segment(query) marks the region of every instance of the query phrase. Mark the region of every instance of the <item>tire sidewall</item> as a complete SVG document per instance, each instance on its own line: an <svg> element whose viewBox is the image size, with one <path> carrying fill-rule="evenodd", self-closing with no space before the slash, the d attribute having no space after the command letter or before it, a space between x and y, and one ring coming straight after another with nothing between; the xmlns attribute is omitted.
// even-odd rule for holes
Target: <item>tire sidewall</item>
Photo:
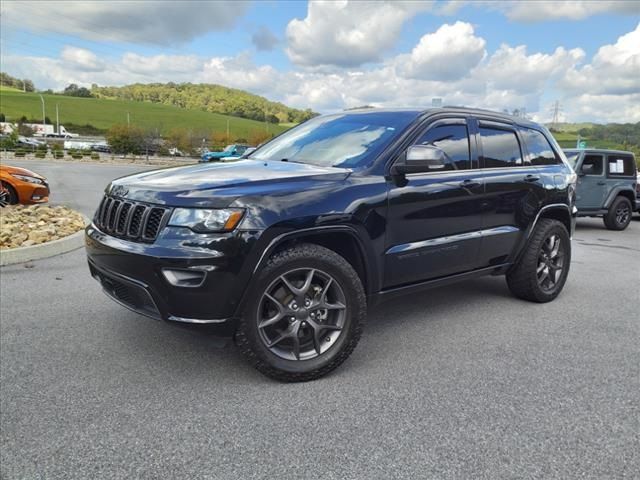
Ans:
<svg viewBox="0 0 640 480"><path fill-rule="evenodd" d="M19 198L17 192L13 187L13 186L8 183L3 181L2 184L5 188L8 193L7 200L10 205L14 205L19 203Z"/></svg>
<svg viewBox="0 0 640 480"><path fill-rule="evenodd" d="M558 222L554 222L546 228L541 241L535 245L536 251L536 259L539 257L542 246L549 237L555 234L559 235L561 239L561 244L564 249L564 258L563 269L559 280L551 291L544 290L538 283L536 277L535 282L538 291L537 295L545 301L550 301L557 297L563 289L568 277L571 261L571 241L568 233L565 227Z"/></svg>
<svg viewBox="0 0 640 480"><path fill-rule="evenodd" d="M359 337L362 323L366 314L366 307L361 305L359 300L362 296L361 285L355 285L346 267L351 268L344 259L344 265L340 265L340 261L329 261L319 258L300 256L292 260L277 259L275 264L267 267L261 274L255 285L251 290L241 323L241 328L252 348L254 354L270 366L275 369L290 373L306 373L326 368L339 357L342 352L355 338ZM327 351L312 359L296 361L283 359L269 350L260 336L257 324L257 317L261 299L266 289L280 276L290 271L299 268L314 268L324 271L333 277L343 290L346 302L345 324L336 342Z"/></svg>
<svg viewBox="0 0 640 480"><path fill-rule="evenodd" d="M610 229L611 228L617 230L622 230L626 229L629 224L631 220L632 213L633 207L630 201L625 197L620 196L613 202L608 213L609 221L607 226L611 225ZM625 202L629 210L629 215L626 222L623 224L618 223L616 219L616 210Z"/></svg>

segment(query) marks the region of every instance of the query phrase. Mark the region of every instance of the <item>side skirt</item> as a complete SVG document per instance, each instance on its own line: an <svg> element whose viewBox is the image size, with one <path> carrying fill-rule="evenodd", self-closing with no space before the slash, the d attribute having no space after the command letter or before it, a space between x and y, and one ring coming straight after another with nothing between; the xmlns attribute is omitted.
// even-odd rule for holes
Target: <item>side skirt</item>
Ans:
<svg viewBox="0 0 640 480"><path fill-rule="evenodd" d="M370 297L370 306L376 305L397 297L455 283L469 279L488 275L503 274L511 264L508 263L493 266L471 271L430 280L418 283L383 290Z"/></svg>

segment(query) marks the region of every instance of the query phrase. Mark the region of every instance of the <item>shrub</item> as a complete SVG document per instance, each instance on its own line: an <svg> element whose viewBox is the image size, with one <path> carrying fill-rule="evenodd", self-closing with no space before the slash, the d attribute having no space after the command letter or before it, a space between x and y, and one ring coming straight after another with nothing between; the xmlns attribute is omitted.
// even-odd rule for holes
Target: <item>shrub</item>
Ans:
<svg viewBox="0 0 640 480"><path fill-rule="evenodd" d="M73 159L79 160L83 158L83 157L82 153L74 153L72 156Z"/></svg>
<svg viewBox="0 0 640 480"><path fill-rule="evenodd" d="M92 154L90 155L92 160L98 160L100 159L100 155L96 152L92 152L94 153L90 153Z"/></svg>
<svg viewBox="0 0 640 480"><path fill-rule="evenodd" d="M38 158L42 159L45 158L47 152L45 150L37 149L35 153L35 157Z"/></svg>
<svg viewBox="0 0 640 480"><path fill-rule="evenodd" d="M25 151L25 150L21 148L17 148L14 153L15 157L24 157L26 152Z"/></svg>
<svg viewBox="0 0 640 480"><path fill-rule="evenodd" d="M61 150L53 150L53 152L52 152L55 159L62 159L64 156L64 152Z"/></svg>

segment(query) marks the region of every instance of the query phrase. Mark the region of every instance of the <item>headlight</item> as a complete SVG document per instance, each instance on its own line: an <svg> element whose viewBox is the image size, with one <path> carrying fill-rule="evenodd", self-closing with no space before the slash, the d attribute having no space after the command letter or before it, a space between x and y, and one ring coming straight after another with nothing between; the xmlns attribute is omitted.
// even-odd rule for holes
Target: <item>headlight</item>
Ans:
<svg viewBox="0 0 640 480"><path fill-rule="evenodd" d="M199 233L210 232L226 232L231 231L238 225L244 214L244 210L240 209L203 209L175 208L169 222L169 226L187 227L194 231Z"/></svg>
<svg viewBox="0 0 640 480"><path fill-rule="evenodd" d="M28 183L32 183L42 185L46 184L45 183L44 181L38 178L30 176L17 174L12 174L10 175L14 177Z"/></svg>

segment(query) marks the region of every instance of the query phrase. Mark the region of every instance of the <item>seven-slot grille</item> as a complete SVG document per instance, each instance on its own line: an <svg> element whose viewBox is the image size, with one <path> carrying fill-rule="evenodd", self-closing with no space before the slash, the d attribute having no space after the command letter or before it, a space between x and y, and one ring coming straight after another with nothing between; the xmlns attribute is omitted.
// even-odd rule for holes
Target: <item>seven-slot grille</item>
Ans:
<svg viewBox="0 0 640 480"><path fill-rule="evenodd" d="M142 242L154 242L160 230L164 225L162 221L166 221L170 212L168 208L152 206L105 195L94 217L94 223L104 232L114 236Z"/></svg>

